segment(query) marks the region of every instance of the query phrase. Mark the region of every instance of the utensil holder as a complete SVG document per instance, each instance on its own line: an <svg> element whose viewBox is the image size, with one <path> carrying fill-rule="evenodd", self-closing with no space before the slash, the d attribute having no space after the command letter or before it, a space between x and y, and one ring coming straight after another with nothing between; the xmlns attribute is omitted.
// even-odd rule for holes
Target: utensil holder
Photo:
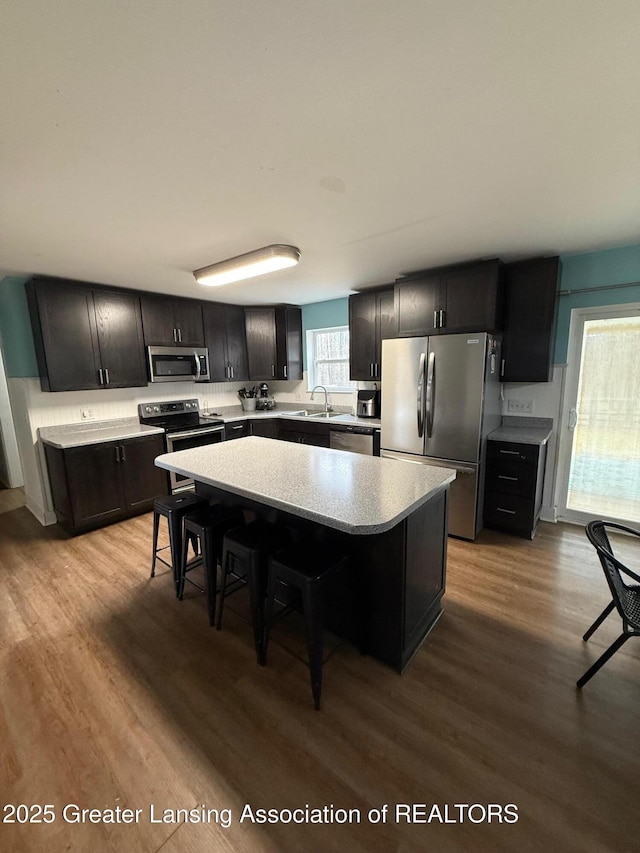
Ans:
<svg viewBox="0 0 640 853"><path fill-rule="evenodd" d="M256 398L245 398L241 400L242 410L246 412L251 412L256 410Z"/></svg>

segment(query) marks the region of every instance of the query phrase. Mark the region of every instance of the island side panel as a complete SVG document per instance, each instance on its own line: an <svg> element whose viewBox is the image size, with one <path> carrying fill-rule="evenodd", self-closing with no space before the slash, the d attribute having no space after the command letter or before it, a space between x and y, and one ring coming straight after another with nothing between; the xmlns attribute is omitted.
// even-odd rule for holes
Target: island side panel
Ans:
<svg viewBox="0 0 640 853"><path fill-rule="evenodd" d="M418 508L409 516L389 531L377 536L351 537L354 560L359 567L363 596L362 603L366 610L364 617L366 628L366 652L400 672L404 670L442 613L441 601L445 588L447 541L447 504L448 488Z"/></svg>
<svg viewBox="0 0 640 853"><path fill-rule="evenodd" d="M442 610L441 601L445 589L446 573L448 489L438 495L407 518L405 568L404 615L402 659L402 669L405 668L441 614Z"/></svg>

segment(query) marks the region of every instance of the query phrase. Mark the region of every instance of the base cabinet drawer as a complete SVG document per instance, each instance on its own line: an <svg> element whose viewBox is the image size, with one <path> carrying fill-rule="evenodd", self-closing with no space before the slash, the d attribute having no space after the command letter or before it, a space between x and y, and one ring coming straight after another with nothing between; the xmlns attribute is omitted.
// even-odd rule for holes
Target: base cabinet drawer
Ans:
<svg viewBox="0 0 640 853"><path fill-rule="evenodd" d="M484 515L486 525L523 529L531 528L534 507L533 499L520 496L501 493L490 493L485 494Z"/></svg>
<svg viewBox="0 0 640 853"><path fill-rule="evenodd" d="M523 463L501 461L495 465L494 460L489 460L486 472L486 492L497 492L527 497L535 493L537 469L535 465Z"/></svg>
<svg viewBox="0 0 640 853"><path fill-rule="evenodd" d="M236 423L229 423L225 425L225 440L227 441L250 435L251 434L250 423L247 421L240 421Z"/></svg>

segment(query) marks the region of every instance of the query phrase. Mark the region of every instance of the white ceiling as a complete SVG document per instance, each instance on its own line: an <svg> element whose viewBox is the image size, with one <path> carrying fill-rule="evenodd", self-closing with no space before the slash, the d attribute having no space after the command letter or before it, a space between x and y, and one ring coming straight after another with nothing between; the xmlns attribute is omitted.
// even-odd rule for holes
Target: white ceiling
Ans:
<svg viewBox="0 0 640 853"><path fill-rule="evenodd" d="M343 296L354 289L392 280L403 271L481 257L521 258L538 254L588 251L640 242L640 4L635 0L289 0L56 0L22 0L3 4L0 106L0 267L10 273L41 273L245 304L278 301L305 303ZM275 242L293 243L303 252L299 267L223 288L196 286L190 270Z"/></svg>

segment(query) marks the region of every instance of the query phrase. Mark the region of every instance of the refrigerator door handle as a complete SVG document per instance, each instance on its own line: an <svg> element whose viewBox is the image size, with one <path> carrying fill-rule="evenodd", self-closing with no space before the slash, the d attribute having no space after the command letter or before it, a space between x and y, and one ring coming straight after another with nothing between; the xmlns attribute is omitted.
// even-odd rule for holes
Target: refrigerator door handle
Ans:
<svg viewBox="0 0 640 853"><path fill-rule="evenodd" d="M426 354L421 352L419 364L417 390L417 420L418 436L422 438L424 431L425 399L425 370Z"/></svg>
<svg viewBox="0 0 640 853"><path fill-rule="evenodd" d="M434 408L435 374L435 352L431 351L429 354L426 383L426 415L427 437L431 438L433 430Z"/></svg>

